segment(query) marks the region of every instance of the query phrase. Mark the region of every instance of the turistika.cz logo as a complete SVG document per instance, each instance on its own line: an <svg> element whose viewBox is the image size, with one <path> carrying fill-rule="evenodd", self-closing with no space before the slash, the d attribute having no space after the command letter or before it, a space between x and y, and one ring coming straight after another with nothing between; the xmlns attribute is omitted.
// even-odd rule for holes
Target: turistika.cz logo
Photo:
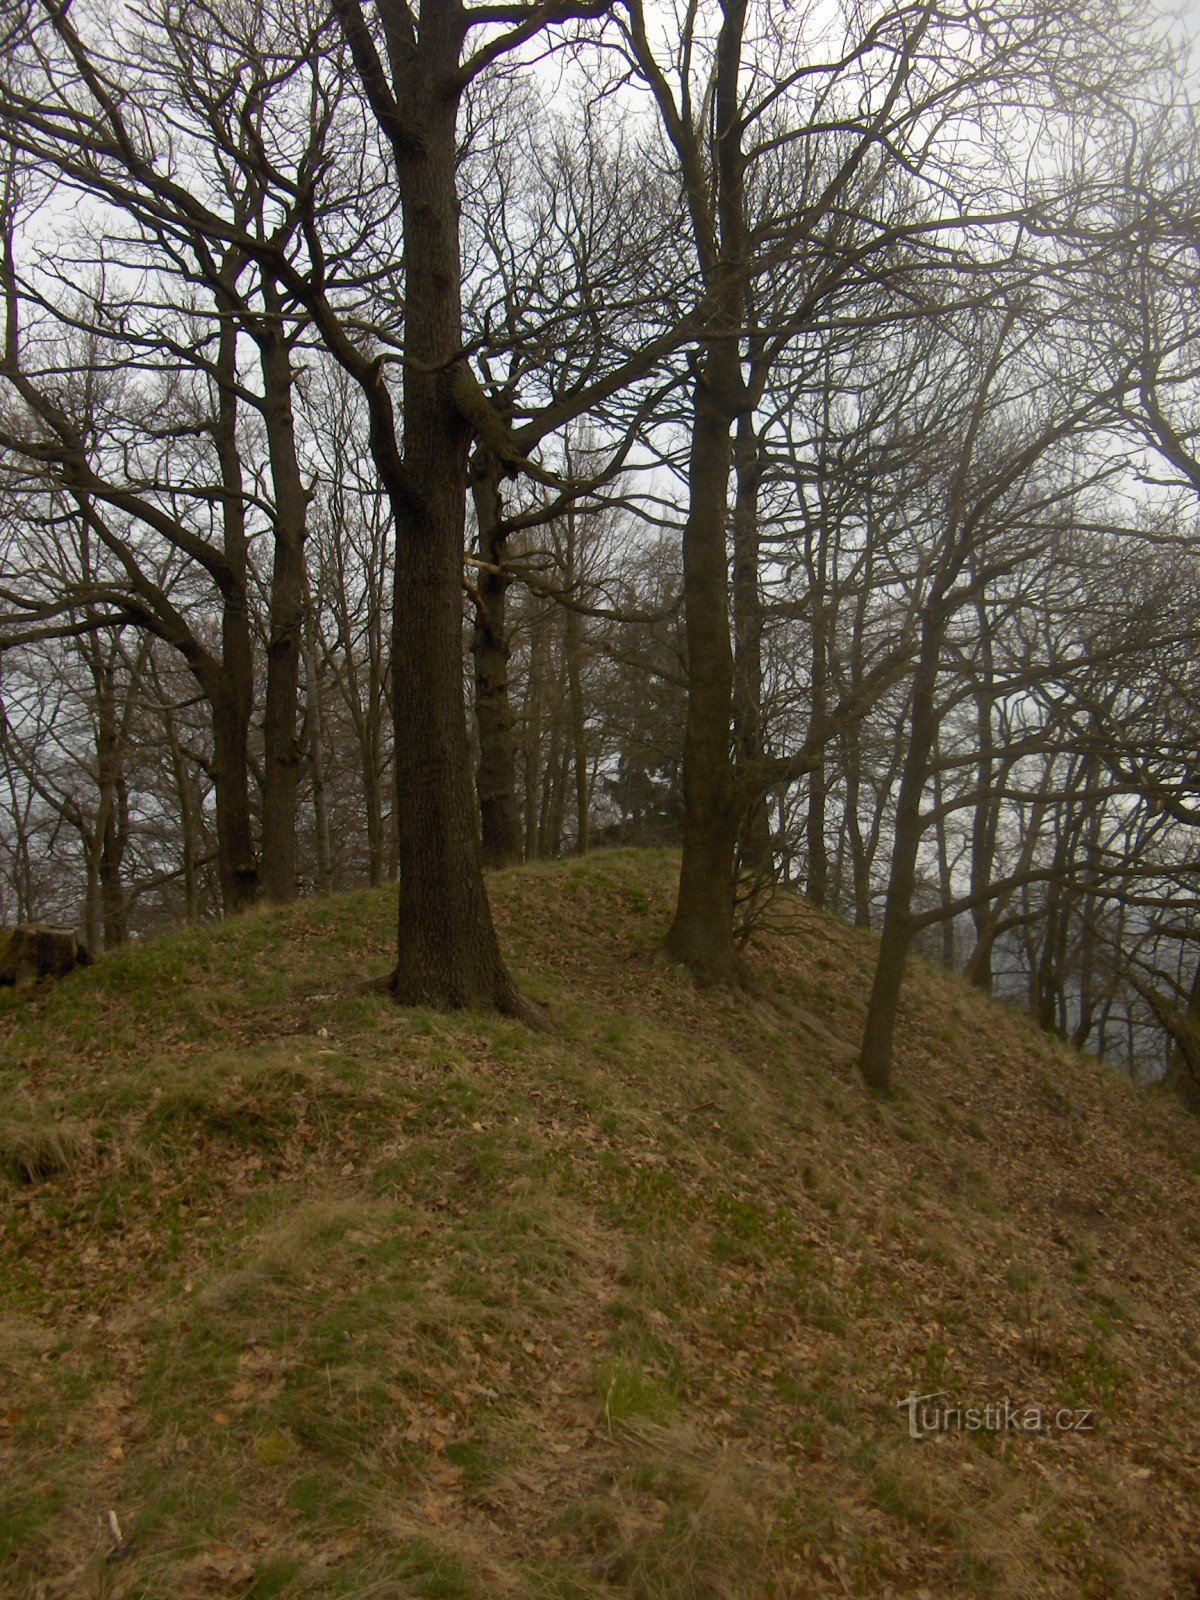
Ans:
<svg viewBox="0 0 1200 1600"><path fill-rule="evenodd" d="M914 1393L896 1402L898 1410L907 1411L908 1429L911 1438L920 1439L929 1435L954 1432L1039 1434L1050 1433L1089 1433L1095 1431L1094 1408L1046 1408L1038 1405L1018 1404L1007 1398L978 1405L940 1404L948 1398L946 1391L919 1395Z"/></svg>

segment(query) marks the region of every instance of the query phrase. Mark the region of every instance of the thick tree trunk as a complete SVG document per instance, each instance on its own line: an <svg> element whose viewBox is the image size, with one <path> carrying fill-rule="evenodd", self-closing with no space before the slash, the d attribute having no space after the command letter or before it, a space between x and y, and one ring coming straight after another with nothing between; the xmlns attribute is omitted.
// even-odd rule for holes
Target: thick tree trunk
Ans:
<svg viewBox="0 0 1200 1600"><path fill-rule="evenodd" d="M454 1008L481 1005L516 1013L522 1004L501 960L484 883L463 696L462 649L462 589L469 429L452 391L462 349L459 225L456 188L458 69L463 23L458 6L430 2L421 7L419 48L407 69L404 91L421 132L395 149L404 229L406 347L404 373L403 492L397 495L392 657L399 879L397 961L392 978L393 996L402 1003Z"/></svg>
<svg viewBox="0 0 1200 1600"><path fill-rule="evenodd" d="M292 371L277 289L267 279L262 285L268 316L258 342L264 391L263 411L274 495L273 560L269 608L265 695L262 806L262 884L268 899L280 903L294 899L297 892L297 789L302 757L296 732L304 621L305 553L307 499L298 462L292 404Z"/></svg>
<svg viewBox="0 0 1200 1600"><path fill-rule="evenodd" d="M503 867L521 859L521 836L516 797L516 763L508 678L509 654L506 618L506 598L509 581L500 570L505 554L500 487L500 465L493 454L481 449L472 464L471 483L477 522L480 561L472 641L475 693L475 715L479 754L476 781L480 815L483 862L488 867Z"/></svg>
<svg viewBox="0 0 1200 1600"><path fill-rule="evenodd" d="M226 569L221 578L221 668L201 683L211 706L214 751L213 772L216 801L219 875L225 911L234 913L253 903L258 894L258 875L249 802L248 742L254 695L253 651L248 602L248 554L240 452L236 429L237 331L232 317L224 317L220 327L217 362L218 386L214 437L221 474L223 541Z"/></svg>
<svg viewBox="0 0 1200 1600"><path fill-rule="evenodd" d="M90 840L84 839L85 883L83 913L84 941L89 952L98 952L102 946L102 901L98 871Z"/></svg>
<svg viewBox="0 0 1200 1600"><path fill-rule="evenodd" d="M738 797L730 751L733 686L733 662L728 619L727 498L732 455L729 411L715 399L708 374L696 382L689 474L689 511L683 538L683 590L689 687L683 750L683 854L676 910L665 944L669 956L686 964L700 982L734 982L739 969L733 935L734 863L739 816ZM736 366L737 342L730 340L714 343L705 367Z"/></svg>
<svg viewBox="0 0 1200 1600"><path fill-rule="evenodd" d="M689 468L689 509L683 537L683 602L689 691L683 751L683 857L675 915L665 943L668 955L685 963L699 982L737 982L739 967L733 932L735 857L744 795L736 779L732 756L734 667L729 615L728 498L733 456L732 426L749 406L741 359L745 290L744 158L738 96L746 0L725 0L716 51L712 215L695 195L691 201L711 310L693 390L693 413Z"/></svg>
<svg viewBox="0 0 1200 1600"><path fill-rule="evenodd" d="M213 775L215 794L219 876L224 910L235 913L253 904L258 893L258 874L248 800L249 780L247 741L250 717L250 698L241 685L215 692L211 697L213 744Z"/></svg>

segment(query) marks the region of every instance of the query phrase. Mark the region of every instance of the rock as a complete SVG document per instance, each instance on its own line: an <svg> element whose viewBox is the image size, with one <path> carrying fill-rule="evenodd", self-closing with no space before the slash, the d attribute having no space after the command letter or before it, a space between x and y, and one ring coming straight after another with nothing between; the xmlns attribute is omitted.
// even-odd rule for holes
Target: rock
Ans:
<svg viewBox="0 0 1200 1600"><path fill-rule="evenodd" d="M0 983L25 987L44 977L62 978L76 968L90 963L90 955L75 929L42 924L28 924L0 931Z"/></svg>

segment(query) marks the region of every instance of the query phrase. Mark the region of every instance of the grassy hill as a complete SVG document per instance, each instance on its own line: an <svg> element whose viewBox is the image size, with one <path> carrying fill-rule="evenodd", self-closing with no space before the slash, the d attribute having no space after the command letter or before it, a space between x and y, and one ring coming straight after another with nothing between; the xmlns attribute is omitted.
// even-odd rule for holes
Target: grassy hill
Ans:
<svg viewBox="0 0 1200 1600"><path fill-rule="evenodd" d="M829 1596L1190 1597L1200 1593L1200 1126L1166 1097L1143 1094L935 970L917 965L907 988L895 1096L868 1097L852 1066L872 956L868 938L794 903L754 950L761 983L754 997L702 994L654 959L676 868L667 854L624 852L500 874L491 885L506 951L556 1030L541 1036L507 1020L398 1011L363 980L388 968L394 902L387 893L342 896L174 935L105 960L59 986L0 1000L0 1593L12 1600L123 1597L613 1597L662 1600ZM944 1405L1091 1410L1093 1432L944 1429L913 1440L900 1399L939 1390Z"/></svg>

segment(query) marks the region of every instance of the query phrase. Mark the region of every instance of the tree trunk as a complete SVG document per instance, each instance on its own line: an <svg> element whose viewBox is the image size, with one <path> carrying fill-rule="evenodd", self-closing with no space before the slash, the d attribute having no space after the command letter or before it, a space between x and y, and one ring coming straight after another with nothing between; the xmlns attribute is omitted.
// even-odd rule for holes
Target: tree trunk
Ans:
<svg viewBox="0 0 1200 1600"><path fill-rule="evenodd" d="M543 774L542 749L542 697L543 659L547 651L548 622L544 610L538 610L532 616L529 628L529 652L527 678L522 711L522 740L524 784L524 852L526 859L533 859L537 852L539 819L541 814Z"/></svg>
<svg viewBox="0 0 1200 1600"><path fill-rule="evenodd" d="M366 834L368 883L374 888L384 883L388 865L383 802L383 734L386 712L385 590L384 569L390 562L385 537L377 522L373 527L367 552L363 557L361 601L365 618L359 647L358 582L347 578L346 552L352 545L339 488L335 484L329 497L331 547L326 600L332 611L342 656L335 677L355 731ZM318 636L314 627L311 648L315 649ZM396 451L393 426L391 452Z"/></svg>
<svg viewBox="0 0 1200 1600"><path fill-rule="evenodd" d="M505 553L500 486L500 465L494 454L481 448L472 464L471 484L477 522L480 567L471 646L474 661L475 715L479 754L476 781L480 816L483 863L489 867L503 867L521 859L521 839L516 798L516 764L508 679L509 653L506 620L507 577L500 571Z"/></svg>
<svg viewBox="0 0 1200 1600"><path fill-rule="evenodd" d="M84 837L85 886L83 914L84 930L84 941L88 950L94 954L102 948L102 899L97 865L90 840Z"/></svg>
<svg viewBox="0 0 1200 1600"><path fill-rule="evenodd" d="M841 736L846 789L845 826L851 864L854 927L865 930L871 927L870 861L862 831L859 809L861 794L861 741L858 724L853 724Z"/></svg>
<svg viewBox="0 0 1200 1600"><path fill-rule="evenodd" d="M1042 915L1041 942L1035 954L1030 973L1030 1011L1041 1028L1051 1034L1058 1034L1065 1001L1064 990L1066 955L1071 895L1067 876L1075 830L1071 818L1060 808L1055 817L1055 844ZM1072 789L1079 780L1078 768L1073 761L1068 775L1067 788Z"/></svg>
<svg viewBox="0 0 1200 1600"><path fill-rule="evenodd" d="M462 359L461 282L458 197L456 192L458 65L464 23L457 5L427 0L421 7L419 46L405 69L404 93L421 132L395 146L404 236L406 338L403 421L403 485L393 504L396 516L392 656L399 881L397 961L392 978L393 995L402 1003L450 1008L482 1005L516 1013L523 1006L502 963L485 890L465 716L462 663L462 591L469 428L453 396L454 374Z"/></svg>
<svg viewBox="0 0 1200 1600"><path fill-rule="evenodd" d="M912 901L922 829L920 807L937 726L935 692L944 624L941 595L934 594L927 606L911 701L909 742L897 799L894 842L886 896L884 919L860 1055L860 1070L869 1087L883 1091L889 1087L893 1056L894 1034L906 959L913 935Z"/></svg>
<svg viewBox="0 0 1200 1600"><path fill-rule="evenodd" d="M379 730L375 729L375 737L369 741L363 753L363 778L368 850L368 880L371 887L380 887L388 877L390 853L387 847L383 802L383 782L380 770Z"/></svg>
<svg viewBox="0 0 1200 1600"><path fill-rule="evenodd" d="M1078 982L1079 1016L1070 1036L1075 1048L1082 1049L1092 1029L1096 1005L1097 945L1096 920L1100 909L1098 896L1089 888L1083 895L1078 921L1079 929ZM1102 802L1097 801L1096 792L1101 780L1099 764L1095 756L1091 754L1085 757L1081 799L1084 813L1076 824L1076 839L1082 837L1082 851L1071 851L1073 860L1081 856L1087 878L1091 880L1098 876L1102 863L1101 839L1103 815ZM1081 898L1073 892L1071 901L1076 902Z"/></svg>
<svg viewBox="0 0 1200 1600"><path fill-rule="evenodd" d="M297 788L302 757L296 733L304 618L305 558L307 500L297 456L292 400L293 377L278 292L268 278L263 281L266 323L258 338L264 393L263 411L274 495L273 558L269 610L265 693L262 804L262 884L268 899L278 903L291 901L297 894Z"/></svg>
<svg viewBox="0 0 1200 1600"><path fill-rule="evenodd" d="M826 815L828 796L828 783L823 753L809 776L809 788L806 812L807 874L806 897L814 906L824 909L828 901L829 863L826 833ZM811 678L811 707L810 726L814 732L820 729L828 713L828 652L825 623L824 562L822 557L819 564L821 571L812 607Z"/></svg>
<svg viewBox="0 0 1200 1600"><path fill-rule="evenodd" d="M104 923L104 944L106 949L117 949L128 940L128 906L122 875L122 868L128 836L128 791L123 770L115 773L113 798L109 806L102 837L100 863L100 876Z"/></svg>
<svg viewBox="0 0 1200 1600"><path fill-rule="evenodd" d="M89 853L95 856L96 889L103 918L103 942L106 949L119 948L129 937L126 898L121 874L128 826L128 799L123 773L125 742L117 713L115 680L116 668L116 644L105 657L99 638L94 640L92 650L93 681L95 694L98 806ZM91 922L93 890L89 882L89 910L88 949L95 951L97 946Z"/></svg>
<svg viewBox="0 0 1200 1600"><path fill-rule="evenodd" d="M250 699L238 686L233 689L219 689L211 695L213 742L213 777L215 793L219 875L223 906L228 913L243 910L254 903L259 889L248 800L249 780L247 741Z"/></svg>
<svg viewBox="0 0 1200 1600"><path fill-rule="evenodd" d="M984 917L976 919L976 944L965 968L965 975L973 985L990 990L992 984L995 943L1016 890L1010 889L987 903ZM1046 797L1053 784L1054 773L1053 764L1049 761L1044 769L1037 796L1033 804L1021 849L1013 873L1019 877L1030 869L1035 855L1048 805ZM986 985L980 972L987 972ZM974 889L975 879L973 871L972 885Z"/></svg>
<svg viewBox="0 0 1200 1600"><path fill-rule="evenodd" d="M738 963L733 935L734 863L738 825L737 794L730 749L733 684L733 663L728 620L727 497L732 454L729 411L717 402L708 369L737 366L736 340L713 341L706 363L706 375L696 382L689 474L689 511L683 537L683 589L688 678L688 697L683 750L683 856L675 915L665 943L669 956L686 964L698 981L731 983L737 979Z"/></svg>
<svg viewBox="0 0 1200 1600"><path fill-rule="evenodd" d="M683 537L683 593L688 692L683 751L683 857L675 915L665 943L668 955L686 964L697 981L730 983L739 979L739 965L733 933L735 856L743 797L731 759L734 668L729 619L728 497L733 455L731 430L748 405L740 348L745 306L744 152L738 100L746 0L725 0L716 51L712 162L715 181L711 222L693 198L694 223L705 238L698 241L712 311L693 388L693 417L688 476L689 506Z"/></svg>
<svg viewBox="0 0 1200 1600"><path fill-rule="evenodd" d="M871 929L871 870L878 830L873 830L870 845L864 836L862 823L863 777L862 722L855 720L843 731L840 740L845 787L844 817L851 862L854 926L864 930ZM869 600L874 581L871 553L871 506L868 498L868 534L859 594L854 608L849 656L851 686L855 691L860 687L866 654Z"/></svg>
<svg viewBox="0 0 1200 1600"><path fill-rule="evenodd" d="M553 815L562 771L562 732L560 720L555 713L555 708L549 707L548 712L549 734L548 747L543 765L535 847L534 854L540 859L552 857L556 852L557 840L551 838L551 819Z"/></svg>
<svg viewBox="0 0 1200 1600"><path fill-rule="evenodd" d="M540 859L553 859L559 855L565 804L569 750L559 705L552 718L549 753L546 762L538 831L537 854Z"/></svg>
<svg viewBox="0 0 1200 1600"><path fill-rule="evenodd" d="M567 606L564 616L564 649L570 718L571 756L574 783L575 853L581 855L586 854L589 842L590 783L587 743L586 711L583 678L584 619L574 607ZM575 510L569 507L566 516L567 543L564 582L569 592L578 585L580 563Z"/></svg>
<svg viewBox="0 0 1200 1600"><path fill-rule="evenodd" d="M975 608L979 627L980 678L974 696L978 747L980 752L975 779L978 794L972 820L970 888L973 896L980 893L991 883L1001 803L995 792L995 769L990 752L993 742L994 672L993 631L986 601L981 597ZM994 936L988 903L981 903L972 910L976 944L966 967L971 983L985 993L992 992Z"/></svg>
<svg viewBox="0 0 1200 1600"><path fill-rule="evenodd" d="M253 705L254 680L248 594L248 556L241 463L236 430L237 332L235 322L227 315L220 325L217 360L217 410L214 437L221 474L223 541L226 569L221 579L221 669L201 684L211 705L214 752L219 874L225 911L235 912L253 904L258 892L258 876L249 803L248 739Z"/></svg>
<svg viewBox="0 0 1200 1600"><path fill-rule="evenodd" d="M313 798L317 890L323 894L331 893L334 885L328 807L325 780L325 758L323 722L317 666L315 630L311 600L305 587L305 637L303 647L303 661L305 680L307 745Z"/></svg>
<svg viewBox="0 0 1200 1600"><path fill-rule="evenodd" d="M737 420L734 460L736 486L733 523L733 594L734 666L733 714L736 756L739 763L759 760L764 754L762 719L762 656L763 612L760 588L759 489L761 474L760 446L752 412L746 409ZM747 795L739 845L741 868L756 880L770 877L773 867L769 816L766 790Z"/></svg>
<svg viewBox="0 0 1200 1600"><path fill-rule="evenodd" d="M933 780L933 800L936 816L935 836L938 870L938 886L943 910L953 902L954 890L949 852L949 839L946 818L943 811L945 788L940 762L939 742L935 738ZM955 932L955 918L944 914L940 922L942 965L952 972L957 967L957 955Z"/></svg>
<svg viewBox="0 0 1200 1600"><path fill-rule="evenodd" d="M33 869L29 844L30 836L29 823L34 791L29 785L25 787L24 799L20 797L12 760L9 751L7 722L0 699L0 755L9 797L8 816L13 827L12 854L12 885L16 898L16 922L34 921L32 905L33 899Z"/></svg>
<svg viewBox="0 0 1200 1600"><path fill-rule="evenodd" d="M1166 1059L1165 1071L1168 1082L1185 1083L1193 1091L1200 1090L1200 961L1194 968L1185 1009L1173 1015L1165 1008L1159 1019L1164 1024ZM1104 1029L1101 1025L1099 1050L1103 1051Z"/></svg>

